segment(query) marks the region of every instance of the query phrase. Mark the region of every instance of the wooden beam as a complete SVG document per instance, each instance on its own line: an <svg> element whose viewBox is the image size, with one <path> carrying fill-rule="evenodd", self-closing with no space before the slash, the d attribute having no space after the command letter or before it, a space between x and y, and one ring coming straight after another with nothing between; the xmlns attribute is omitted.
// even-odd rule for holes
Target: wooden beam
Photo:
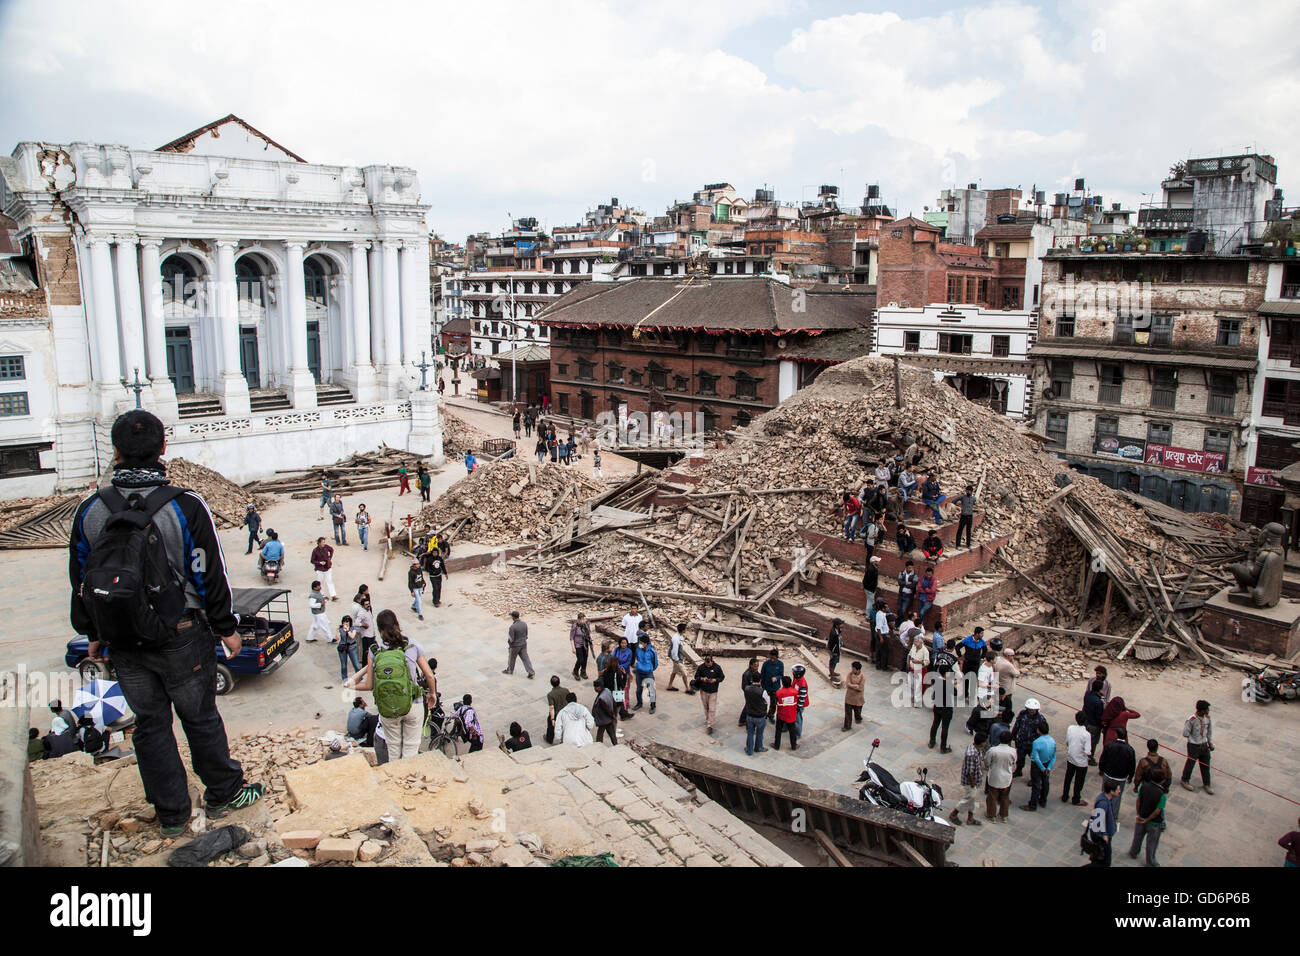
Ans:
<svg viewBox="0 0 1300 956"><path fill-rule="evenodd" d="M853 864L833 842L827 834L820 829L814 829L813 836L834 863L838 866L844 868L852 868Z"/></svg>

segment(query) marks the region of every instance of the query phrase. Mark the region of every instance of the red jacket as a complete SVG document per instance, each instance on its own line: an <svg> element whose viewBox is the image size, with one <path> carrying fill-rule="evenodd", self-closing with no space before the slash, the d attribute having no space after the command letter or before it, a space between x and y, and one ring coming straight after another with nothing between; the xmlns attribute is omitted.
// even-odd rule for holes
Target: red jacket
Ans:
<svg viewBox="0 0 1300 956"><path fill-rule="evenodd" d="M787 688L783 687L776 692L777 705L776 709L777 719L783 722L792 723L796 720L798 712L797 707L798 691L792 686Z"/></svg>
<svg viewBox="0 0 1300 956"><path fill-rule="evenodd" d="M793 688L798 692L797 696L798 706L801 710L808 707L810 702L809 687L806 678L800 677L796 677L793 681Z"/></svg>
<svg viewBox="0 0 1300 956"><path fill-rule="evenodd" d="M933 603L937 594L937 582L933 576L922 579L918 587L918 595L925 600Z"/></svg>

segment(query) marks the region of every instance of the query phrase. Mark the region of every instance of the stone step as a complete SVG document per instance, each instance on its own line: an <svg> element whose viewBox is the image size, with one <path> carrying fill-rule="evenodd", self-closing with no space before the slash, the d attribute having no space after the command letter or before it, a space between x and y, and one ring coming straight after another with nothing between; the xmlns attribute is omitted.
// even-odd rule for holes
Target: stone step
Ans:
<svg viewBox="0 0 1300 956"><path fill-rule="evenodd" d="M993 563L996 552L1008 542L1011 535L981 543L973 548L946 549L937 562L932 562L918 550L909 555L918 570L929 564L934 564L936 579L941 587ZM866 548L858 542L848 542L842 537L804 529L801 536L812 546L819 546L822 553L848 564L865 569ZM905 566L906 558L898 553L892 537L876 546L874 555L881 558L878 568L882 578L896 576Z"/></svg>

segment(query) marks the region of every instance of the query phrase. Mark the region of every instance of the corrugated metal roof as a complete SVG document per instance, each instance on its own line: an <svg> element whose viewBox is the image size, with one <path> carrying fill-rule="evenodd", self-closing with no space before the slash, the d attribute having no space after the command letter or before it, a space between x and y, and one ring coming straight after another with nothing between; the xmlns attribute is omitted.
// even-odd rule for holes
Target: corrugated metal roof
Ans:
<svg viewBox="0 0 1300 956"><path fill-rule="evenodd" d="M1285 302L1266 302L1260 305L1257 310L1260 314L1285 316L1292 317L1300 317L1300 300Z"/></svg>

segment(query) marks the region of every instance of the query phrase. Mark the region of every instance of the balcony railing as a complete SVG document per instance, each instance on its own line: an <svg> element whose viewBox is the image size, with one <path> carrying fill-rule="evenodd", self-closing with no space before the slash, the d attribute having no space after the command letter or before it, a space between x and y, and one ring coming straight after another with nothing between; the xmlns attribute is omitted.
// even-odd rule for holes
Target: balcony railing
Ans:
<svg viewBox="0 0 1300 956"><path fill-rule="evenodd" d="M1139 210L1138 225L1153 224L1173 224L1178 225L1191 224L1193 219L1193 209L1188 207L1148 206Z"/></svg>
<svg viewBox="0 0 1300 956"><path fill-rule="evenodd" d="M1120 384L1101 384L1099 387L1099 394L1098 398L1099 402L1107 404L1122 404L1122 383Z"/></svg>
<svg viewBox="0 0 1300 956"><path fill-rule="evenodd" d="M1300 298L1300 283L1288 283L1281 286L1281 298Z"/></svg>
<svg viewBox="0 0 1300 956"><path fill-rule="evenodd" d="M1208 400L1207 413L1211 415L1226 416L1236 416L1236 395L1225 395L1211 394Z"/></svg>
<svg viewBox="0 0 1300 956"><path fill-rule="evenodd" d="M1161 409L1174 409L1176 402L1176 388L1172 387L1154 387L1151 396L1151 407Z"/></svg>

